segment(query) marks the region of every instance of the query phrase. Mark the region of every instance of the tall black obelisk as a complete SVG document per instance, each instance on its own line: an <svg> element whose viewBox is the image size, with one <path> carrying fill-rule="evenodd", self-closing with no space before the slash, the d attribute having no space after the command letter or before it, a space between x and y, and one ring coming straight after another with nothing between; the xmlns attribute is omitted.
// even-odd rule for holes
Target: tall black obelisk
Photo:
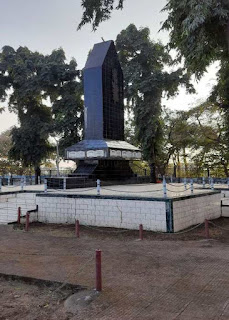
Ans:
<svg viewBox="0 0 229 320"><path fill-rule="evenodd" d="M124 141L124 104L123 81L123 74L115 47L113 40L96 44L90 53L83 72L84 78L84 96L85 106L84 113L85 119L84 136L84 140L66 149L66 158L72 160L79 160L77 169L75 175L89 175L108 180L111 179L118 179L129 178L133 174L129 166L129 160L137 160L141 159L141 153L139 149L132 145Z"/></svg>

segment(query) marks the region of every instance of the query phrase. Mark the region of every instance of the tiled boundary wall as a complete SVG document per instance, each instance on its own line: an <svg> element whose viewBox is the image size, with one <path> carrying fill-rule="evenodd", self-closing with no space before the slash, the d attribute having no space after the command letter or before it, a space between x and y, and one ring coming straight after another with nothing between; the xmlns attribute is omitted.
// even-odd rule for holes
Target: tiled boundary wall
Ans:
<svg viewBox="0 0 229 320"><path fill-rule="evenodd" d="M32 210L36 208L36 193L32 192L23 191L19 191L17 192L8 192L0 193L0 224L6 224L12 222L17 221L17 215L18 207L21 207L21 212L22 216L24 216L28 210ZM31 218L30 221L37 220L37 218L35 214L31 214Z"/></svg>
<svg viewBox="0 0 229 320"><path fill-rule="evenodd" d="M221 191L210 191L207 193L176 198L175 199L153 198L120 197L110 196L97 196L65 194L37 194L36 203L39 206L38 217L39 222L52 223L74 223L77 218L81 224L94 226L113 227L118 228L135 229L139 229L139 224L143 224L145 230L168 232L176 232L184 229L196 224L204 222L205 219L214 219L221 216Z"/></svg>
<svg viewBox="0 0 229 320"><path fill-rule="evenodd" d="M221 209L221 213L223 217L229 217L229 190L227 189L221 189L222 196Z"/></svg>
<svg viewBox="0 0 229 320"><path fill-rule="evenodd" d="M197 224L204 222L205 219L210 219L208 220L219 218L221 215L221 191L217 191L211 195L211 193L185 197L181 198L177 198L172 201L172 207L171 207L173 214L174 228L174 232L176 232Z"/></svg>

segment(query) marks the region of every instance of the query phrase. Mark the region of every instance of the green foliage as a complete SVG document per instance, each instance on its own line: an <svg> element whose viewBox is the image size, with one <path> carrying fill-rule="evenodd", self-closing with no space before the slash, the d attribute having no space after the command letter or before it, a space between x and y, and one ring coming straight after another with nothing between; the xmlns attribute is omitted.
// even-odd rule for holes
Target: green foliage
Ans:
<svg viewBox="0 0 229 320"><path fill-rule="evenodd" d="M113 10L116 9L118 10L123 8L123 4L124 0L81 0L81 5L84 11L83 10L83 15L80 23L78 27L79 30L82 26L83 26L88 23L92 24L92 27L94 31L95 31L101 22L109 19Z"/></svg>
<svg viewBox="0 0 229 320"><path fill-rule="evenodd" d="M172 112L165 109L164 116L164 148L163 150L165 158L170 160L164 166L166 172L175 176L178 177L202 176L207 174L207 169L210 169L211 175L214 176L228 176L229 154L227 140L227 127L224 120L225 118L224 110L220 107L211 103L207 102L184 112L186 111ZM171 164L173 164L173 168L171 168Z"/></svg>
<svg viewBox="0 0 229 320"><path fill-rule="evenodd" d="M198 125L198 127L195 136L195 142L192 149L197 151L193 155L192 160L197 163L199 163L200 168L210 168L214 170L215 168L220 167L223 169L225 176L228 176L229 154L228 148L227 133L227 127L224 120L225 118L224 110L216 105L210 103L206 103L201 105L190 110L188 114L189 116L189 121Z"/></svg>
<svg viewBox="0 0 229 320"><path fill-rule="evenodd" d="M8 156L12 143L10 133L11 130L6 130L0 134L0 159L6 159Z"/></svg>
<svg viewBox="0 0 229 320"><path fill-rule="evenodd" d="M25 172L25 168L22 168L21 163L20 161L15 161L11 159L9 159L9 153L12 146L11 129L0 134L0 174L1 176L9 173L14 174L22 174Z"/></svg>
<svg viewBox="0 0 229 320"><path fill-rule="evenodd" d="M18 161L21 161L24 167L31 167L29 166L39 167L43 159L47 158L52 150L52 148L48 142L49 132L49 125L52 119L51 117L50 108L42 105L34 105L34 108L30 108L28 112L21 118L21 127L19 128L14 127L11 132L13 145L9 153L10 157L11 158Z"/></svg>
<svg viewBox="0 0 229 320"><path fill-rule="evenodd" d="M82 106L79 102L81 90L79 88L79 84L75 79L80 76L76 68L76 62L73 60L67 65L64 51L60 49L54 51L49 55L45 56L37 52L33 52L25 47L20 47L16 50L6 45L0 54L0 86L1 94L0 99L4 101L9 93L9 99L8 106L10 111L15 112L18 116L20 127L12 129L12 139L13 145L10 152L11 158L22 162L22 166L33 166L38 169L42 161L46 159L52 149L48 141L49 135L54 131L62 134L65 138L65 132L69 129L67 125L67 118L63 126L63 117L59 116L63 112L62 107L71 100L71 104L67 107L73 107L72 114L65 115L65 118L69 117L69 124L71 131L73 126L76 130L74 138L79 134L78 128L81 126L81 111ZM53 121L52 106L56 122ZM74 112L78 116L71 117Z"/></svg>
<svg viewBox="0 0 229 320"><path fill-rule="evenodd" d="M181 61L184 56L185 60L185 66L191 73L195 73L198 78L206 71L206 67L216 60L221 60L228 56L228 52L229 44L228 40L229 32L229 2L226 0L207 0L203 1L195 0L169 0L163 11L168 12L168 17L161 28L170 32L170 40L169 47L178 50L178 61Z"/></svg>
<svg viewBox="0 0 229 320"><path fill-rule="evenodd" d="M73 59L70 63L70 71L68 72L69 80L64 82L56 88L58 92L58 99L53 100L52 110L54 117L54 122L53 129L54 133L61 137L59 143L60 153L63 157L65 148L78 142L82 136L83 114L83 100L82 98L83 94L83 90L82 85L81 76L80 72L76 70L77 64Z"/></svg>
<svg viewBox="0 0 229 320"><path fill-rule="evenodd" d="M184 166L185 176L188 176L188 155L190 151L195 143L197 129L197 125L194 123L189 123L189 116L187 112L182 111L178 111L172 112L171 110L165 109L163 114L164 124L163 130L164 134L164 147L163 149L165 161L164 162L164 172L168 165L170 160L172 160L175 169L174 174L176 177L176 167L180 178L181 163L183 162Z"/></svg>
<svg viewBox="0 0 229 320"><path fill-rule="evenodd" d="M167 30L170 34L170 39L169 48L174 49L178 51L177 61L181 62L183 57L185 58L185 66L190 73L195 73L198 78L205 72L207 66L216 60L224 59L228 56L229 44L229 4L228 0L206 0L202 1L196 0L167 0L167 4L163 10L168 13L168 17L162 26L162 30ZM82 0L81 4L84 11L79 28L87 23L91 23L94 31L101 22L110 18L111 12L115 9L123 9L124 0Z"/></svg>
<svg viewBox="0 0 229 320"><path fill-rule="evenodd" d="M50 109L42 104L42 91L43 87L38 75L41 69L44 61L44 57L37 53L33 53L27 48L20 47L16 52L12 47L4 47L0 56L1 84L5 91L3 89L1 99L6 99L7 95L7 90L11 88L8 105L10 110L17 113L20 125L20 128L14 128L12 131L12 147L10 151L10 157L15 160L21 161L24 166L34 165L35 167L39 167L43 157L45 157L48 152L48 144L47 142L49 126L51 122L51 113ZM43 145L39 146L39 141ZM33 139L35 135L37 138Z"/></svg>
<svg viewBox="0 0 229 320"><path fill-rule="evenodd" d="M227 126L227 131L226 138L227 136L228 145L229 147L229 62L226 60L221 62L221 67L218 72L217 77L217 83L213 89L211 96L209 100L223 109L224 115L224 121L226 128Z"/></svg>
<svg viewBox="0 0 229 320"><path fill-rule="evenodd" d="M161 28L170 31L170 40L169 47L178 50L178 55L177 59L180 63L184 57L185 66L190 73L194 73L198 79L202 76L208 66L213 62L219 60L221 65L218 75L218 82L213 91L210 100L215 105L224 108L219 112L225 119L219 118L223 121L224 143L228 149L229 143L229 66L228 62L229 50L229 2L226 0L208 0L202 1L192 0L188 1L184 0L169 0L164 10L168 12L168 18ZM214 157L218 158L224 166L225 175L226 171L227 156L223 147L221 149L222 155L216 147L216 146L205 139L204 142L205 146L202 150L201 156L209 153L211 148L215 156L210 156L209 161L215 162ZM209 112L207 104L202 105L202 114ZM207 126L206 130L210 130L210 126ZM204 136L205 131L199 133ZM201 163L200 158L197 163ZM208 152L205 148L209 148Z"/></svg>
<svg viewBox="0 0 229 320"><path fill-rule="evenodd" d="M183 76L183 70L179 69L170 73L164 70L165 65L171 63L171 57L165 50L164 46L159 42L153 42L150 38L150 32L148 28L137 29L135 25L131 24L117 36L116 45L118 51L119 57L124 73L124 77L125 97L127 101L127 108L133 110L134 114L134 121L136 128L136 137L143 150L145 159L155 166L157 157L160 153L163 138L162 131L161 106L161 98L165 92L169 97L175 94L179 85L184 83L192 91L187 78Z"/></svg>

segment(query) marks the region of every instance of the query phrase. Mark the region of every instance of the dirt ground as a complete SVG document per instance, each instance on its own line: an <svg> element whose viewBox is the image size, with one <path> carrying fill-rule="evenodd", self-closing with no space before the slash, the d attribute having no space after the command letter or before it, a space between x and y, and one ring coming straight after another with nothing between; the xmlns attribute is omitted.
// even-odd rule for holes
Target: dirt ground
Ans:
<svg viewBox="0 0 229 320"><path fill-rule="evenodd" d="M0 276L0 320L33 319L92 320L138 320L196 320L229 320L229 219L223 218L213 221L218 227L211 225L210 230L211 239L206 240L203 226L189 232L176 235L157 234L150 232L144 232L144 241L138 241L138 231L125 231L121 230L82 227L80 231L80 239L75 238L73 226L33 224L28 233L13 226L0 226L0 273L11 274L85 286L90 290L95 287L95 249L102 249L103 292L93 301L77 310L77 314L71 314L64 308L64 300L73 293L63 286L58 289L54 288L5 279Z"/></svg>

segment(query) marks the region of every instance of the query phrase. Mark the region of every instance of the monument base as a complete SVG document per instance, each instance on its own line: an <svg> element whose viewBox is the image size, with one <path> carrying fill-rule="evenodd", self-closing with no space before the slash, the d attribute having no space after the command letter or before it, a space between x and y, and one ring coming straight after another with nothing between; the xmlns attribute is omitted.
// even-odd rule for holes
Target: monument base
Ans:
<svg viewBox="0 0 229 320"><path fill-rule="evenodd" d="M68 176L71 177L86 177L86 178L94 180L99 179L104 181L111 180L125 180L135 176L129 164L129 160L80 160L77 167L76 171L72 174Z"/></svg>

